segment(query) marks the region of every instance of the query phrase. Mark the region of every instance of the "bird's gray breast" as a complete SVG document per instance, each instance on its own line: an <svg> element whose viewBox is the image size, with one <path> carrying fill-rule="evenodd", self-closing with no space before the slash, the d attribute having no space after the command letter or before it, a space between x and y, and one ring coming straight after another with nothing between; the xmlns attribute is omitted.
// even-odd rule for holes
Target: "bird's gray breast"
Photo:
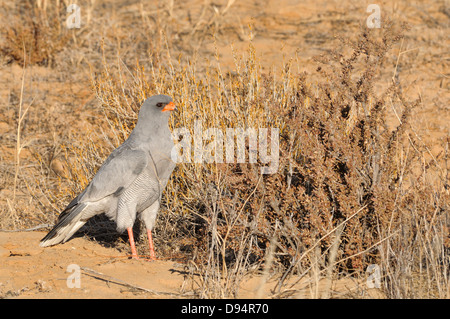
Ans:
<svg viewBox="0 0 450 319"><path fill-rule="evenodd" d="M160 195L160 187L158 179L154 174L150 174L148 170L144 170L135 180L130 186L121 193L119 198L119 202L130 204L136 207L136 212L139 213L147 208L157 200L159 199Z"/></svg>

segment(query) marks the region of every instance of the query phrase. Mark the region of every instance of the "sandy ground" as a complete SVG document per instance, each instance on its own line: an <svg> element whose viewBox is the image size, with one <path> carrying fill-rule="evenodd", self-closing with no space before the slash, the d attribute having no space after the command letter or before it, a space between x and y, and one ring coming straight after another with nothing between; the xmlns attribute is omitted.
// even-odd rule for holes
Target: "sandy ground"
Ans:
<svg viewBox="0 0 450 319"><path fill-rule="evenodd" d="M45 232L0 232L0 297L29 298L189 298L183 273L184 264L173 261L159 261L151 262L129 259L115 248L107 248L83 238L76 238L62 245L44 249L38 246L39 240L44 236ZM230 44L237 51L245 51L248 45L247 24L254 23L252 40L263 65L279 65L298 51L298 58L309 70L312 56L320 53L330 46L333 34L343 30L358 17L368 15L364 10L368 4L351 1L284 1L263 1L263 6L254 1L236 1L227 11L220 22L221 30L219 40L221 60L225 67L232 65L233 58ZM394 1L380 3L383 9L391 13L396 17L403 16L413 27L402 47L393 48L393 61L400 57L397 72L414 98L420 95L424 101L416 113L416 119L428 142L432 142L429 150L436 156L442 149L438 143L441 138L448 136L450 119L448 87L448 41L445 49L445 31L439 21L448 26L448 4L444 1L435 1L430 5L425 5L420 2ZM50 130L42 130L24 138L30 143L43 139L54 140L56 145L61 136L73 136L78 131L95 129L95 118L91 118L88 107L93 100L88 81L78 82L63 80L57 75L61 70L52 70L42 67L32 67L28 85L32 86L35 103L28 116L30 121L38 121L43 114L51 119L54 113L64 117L73 124L53 122ZM3 68L0 76L2 104L7 105L16 98L20 87L21 68L13 64ZM1 161L14 156L13 136L15 131L14 110L8 106L0 117L0 132L2 136ZM69 288L67 284L69 273L67 268L71 263L81 267L81 288ZM246 285L241 290L240 297L254 298L261 278L255 277L246 281ZM212 58L214 53L214 42L198 43ZM113 278L109 281L90 276L86 268ZM357 288L349 280L339 283L342 292ZM0 189L2 199L11 197L11 189ZM20 153L26 166L29 155L26 148ZM263 287L263 296L268 296L273 283ZM181 15L184 9L179 5L174 8L174 15ZM194 6L200 12L203 1L192 1ZM137 286L155 291L150 293L132 287ZM57 173L59 164L55 160L53 169ZM305 294L300 296L310 297L310 290L306 289ZM118 284L119 281L130 285Z"/></svg>
<svg viewBox="0 0 450 319"><path fill-rule="evenodd" d="M95 243L82 238L76 238L64 244L49 249L38 247L39 240L46 233L38 232L23 232L19 233L0 233L0 262L1 266L0 279L0 293L3 297L38 298L114 298L175 297L179 294L183 281L183 265L170 261L160 261L152 262L128 259L125 255L121 255L116 249L103 247ZM95 274L99 273L110 276L117 280L131 285L126 286L115 283L94 278L86 273ZM76 277L77 265L80 269L80 287L76 287ZM131 286L137 286L156 291L154 293L147 293ZM88 270L97 272L93 273Z"/></svg>
<svg viewBox="0 0 450 319"><path fill-rule="evenodd" d="M46 234L43 232L0 232L0 297L5 298L79 298L83 299L106 298L191 298L193 292L191 283L185 279L185 264L172 261L148 261L144 259L135 260L114 248L107 248L84 238L75 238L63 244L48 248L39 247L39 240ZM266 283L261 275L253 275L243 279L237 298L267 298L273 294L277 281L269 278ZM305 278L297 283L294 277L292 289L296 289L296 294L290 297L307 298L323 296L329 283L322 279L316 289L310 278ZM348 296L355 295L363 283L350 279L342 279L332 282L329 286L334 295ZM366 289L362 298L382 298L383 295L379 289Z"/></svg>

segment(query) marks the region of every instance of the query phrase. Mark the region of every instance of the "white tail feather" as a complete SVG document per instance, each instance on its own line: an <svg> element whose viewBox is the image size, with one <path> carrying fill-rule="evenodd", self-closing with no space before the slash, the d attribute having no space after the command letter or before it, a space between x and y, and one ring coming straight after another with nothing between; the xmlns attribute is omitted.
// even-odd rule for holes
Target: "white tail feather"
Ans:
<svg viewBox="0 0 450 319"><path fill-rule="evenodd" d="M72 237L72 235L86 223L86 221L83 221L79 220L81 216L78 217L78 218L74 220L69 224L59 229L58 230L56 236L52 238L47 240L41 241L39 246L42 247L46 247L55 245L66 241Z"/></svg>

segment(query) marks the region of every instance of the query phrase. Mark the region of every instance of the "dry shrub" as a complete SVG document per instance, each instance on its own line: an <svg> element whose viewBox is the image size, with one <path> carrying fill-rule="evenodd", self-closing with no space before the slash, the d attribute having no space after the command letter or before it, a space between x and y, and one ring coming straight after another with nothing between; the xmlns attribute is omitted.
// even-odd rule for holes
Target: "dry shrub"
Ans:
<svg viewBox="0 0 450 319"><path fill-rule="evenodd" d="M1 34L3 39L0 48L0 53L23 66L26 60L26 65L53 65L56 54L62 50L68 43L70 34L64 25L66 16L66 8L62 3L60 6L52 5L45 9L38 6L36 1L21 1L15 4L14 14L7 17L8 21L3 22Z"/></svg>
<svg viewBox="0 0 450 319"><path fill-rule="evenodd" d="M225 128L279 128L279 169L275 174L261 175L259 167L262 163L251 164L179 163L165 191L165 202L157 225L155 241L161 256L187 256L191 282L200 297L232 297L237 295L240 283L250 269L260 269L266 260L266 269L280 275L275 293L279 296L295 293L293 289L285 289L290 278L303 278L314 273L317 278L337 279L344 274L361 277L369 264L378 264L382 270L384 291L387 297L448 297L449 246L448 231L448 183L446 174L435 159L423 165L425 146L417 139L410 125L411 110L421 103L420 99L411 102L402 95L401 85L393 82L383 88L379 80L389 49L402 38L405 27L386 23L382 31L363 28L356 39L341 39L342 47L316 59L318 63L316 80L311 83L310 75L293 73L294 59L285 64L280 80L275 80L275 73L263 74L253 47L249 47L246 58L241 59L236 53L235 71L224 75L219 63L199 72L195 61L174 61L167 52L152 54L147 70L139 63L131 67L120 61L111 67L105 59L103 70L94 75L93 85L112 130L110 146L104 146L104 154L120 144L128 135L135 123L139 106L146 97L162 93L172 96L179 108L171 123L172 129L185 127L193 137L195 120L201 120L204 128L217 128L225 132ZM392 107L399 115L399 124L392 128L387 125L388 110ZM439 178L433 185L427 177L436 171Z"/></svg>

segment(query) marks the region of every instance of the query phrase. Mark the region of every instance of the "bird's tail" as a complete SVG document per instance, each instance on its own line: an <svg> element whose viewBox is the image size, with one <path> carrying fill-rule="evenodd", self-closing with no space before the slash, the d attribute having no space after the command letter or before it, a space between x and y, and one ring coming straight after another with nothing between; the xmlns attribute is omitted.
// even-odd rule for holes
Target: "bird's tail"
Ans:
<svg viewBox="0 0 450 319"><path fill-rule="evenodd" d="M81 220L82 213L87 205L83 203L78 203L74 205L69 205L60 215L57 223L51 231L41 240L40 245L41 247L45 247L55 245L66 241L71 238L74 233L86 223L86 220Z"/></svg>

